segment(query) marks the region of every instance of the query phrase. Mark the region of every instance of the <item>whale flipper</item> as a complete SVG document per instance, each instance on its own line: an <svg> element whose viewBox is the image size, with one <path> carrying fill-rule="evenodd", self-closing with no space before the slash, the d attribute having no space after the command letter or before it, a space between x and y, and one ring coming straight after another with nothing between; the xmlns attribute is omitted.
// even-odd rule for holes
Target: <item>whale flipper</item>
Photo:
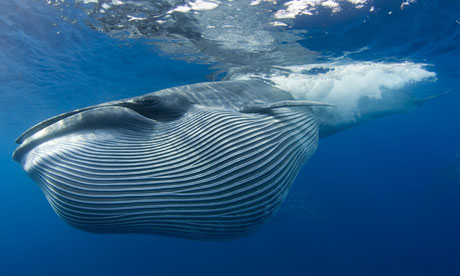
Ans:
<svg viewBox="0 0 460 276"><path fill-rule="evenodd" d="M266 104L262 103L258 103L248 104L244 106L240 109L240 112L246 113L250 113L263 112L269 111L275 108L289 107L304 106L310 106L308 107L314 106L333 107L333 105L331 104L316 101L294 100L284 100L286 101L282 101L271 103Z"/></svg>

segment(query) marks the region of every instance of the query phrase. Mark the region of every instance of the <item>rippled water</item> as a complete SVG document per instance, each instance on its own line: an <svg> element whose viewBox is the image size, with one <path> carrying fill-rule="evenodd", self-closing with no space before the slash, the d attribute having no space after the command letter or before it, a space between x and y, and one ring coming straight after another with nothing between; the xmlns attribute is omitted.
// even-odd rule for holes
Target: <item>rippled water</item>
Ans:
<svg viewBox="0 0 460 276"><path fill-rule="evenodd" d="M459 205L460 193L458 151L460 147L459 107L460 65L460 1L370 0L219 1L211 0L183 1L125 1L121 0L39 1L0 1L0 107L2 193L0 197L2 215L1 275L45 274L50 275L129 275L133 273L144 275L255 275L456 275L460 273ZM164 88L202 81L252 78L264 79L302 99L327 101L336 105L340 118L356 120L369 108L379 108L381 99L396 99L402 92L419 99L451 91L447 95L427 103L415 112L379 119L322 140L316 153L300 173L286 202L273 220L252 236L228 242L196 242L153 236L107 236L84 233L70 227L56 217L39 190L11 159L15 138L23 131L37 122L62 112L106 101L138 95ZM373 105L362 105L370 99Z"/></svg>

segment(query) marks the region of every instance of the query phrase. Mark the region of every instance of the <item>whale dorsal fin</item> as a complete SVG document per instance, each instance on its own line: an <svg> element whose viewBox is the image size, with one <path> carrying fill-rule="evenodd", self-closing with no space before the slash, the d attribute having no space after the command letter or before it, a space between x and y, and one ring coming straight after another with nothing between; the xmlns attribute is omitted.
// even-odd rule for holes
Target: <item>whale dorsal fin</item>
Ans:
<svg viewBox="0 0 460 276"><path fill-rule="evenodd" d="M257 113L266 112L271 110L275 108L287 107L304 106L318 106L333 107L334 105L326 103L316 101L294 100L283 100L285 101L281 101L265 104L257 103L253 103L245 105L241 108L240 107L240 112L245 113Z"/></svg>

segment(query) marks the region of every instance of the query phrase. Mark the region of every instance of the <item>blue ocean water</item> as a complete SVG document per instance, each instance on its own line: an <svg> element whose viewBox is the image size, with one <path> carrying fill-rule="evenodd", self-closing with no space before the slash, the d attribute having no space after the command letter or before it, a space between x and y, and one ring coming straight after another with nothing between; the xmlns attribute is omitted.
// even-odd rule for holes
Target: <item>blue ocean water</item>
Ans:
<svg viewBox="0 0 460 276"><path fill-rule="evenodd" d="M287 8L289 1L278 1L275 8L286 11L284 17L273 12L268 17L289 26L286 31L266 31L273 36L266 44L267 34L256 28L250 32L254 39L243 29L230 30L223 38L200 28L200 23L218 26L231 14L208 14L206 9L196 8L196 20L181 16L161 17L170 27L160 28L161 23L145 20L120 20L121 16L149 17L145 10L135 15L133 9L115 10L116 4L101 14L102 4L118 1L67 1L0 1L0 168L3 179L0 197L1 217L0 275L317 275L460 275L460 111L458 107L460 80L460 3L456 1L330 1L338 4L320 5L321 1L305 1L300 13ZM164 88L225 78L255 72L266 72L269 67L335 63L347 65L363 62L424 64L428 71L436 73L436 81L428 85L432 96L448 90L448 95L429 101L413 112L380 118L320 140L318 151L300 172L285 202L273 219L252 235L230 241L195 241L148 235L107 235L87 233L71 227L56 216L38 187L11 158L15 138L32 125L57 114L97 103L139 95ZM166 11L185 5L182 1L156 1L163 3ZM264 17L254 16L249 23L240 18L241 27L257 26ZM105 16L111 12L117 20L112 24ZM202 33L197 39L186 36L193 31ZM152 24L158 25L154 32L145 29ZM253 6L268 5L270 1L252 1L263 2ZM287 12L295 13L295 18L285 16ZM122 23L130 28L116 27Z"/></svg>

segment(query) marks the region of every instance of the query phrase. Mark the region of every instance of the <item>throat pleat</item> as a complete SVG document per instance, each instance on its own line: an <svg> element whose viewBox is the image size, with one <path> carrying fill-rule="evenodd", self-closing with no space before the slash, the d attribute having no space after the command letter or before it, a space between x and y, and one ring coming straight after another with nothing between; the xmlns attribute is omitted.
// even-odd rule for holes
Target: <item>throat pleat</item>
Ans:
<svg viewBox="0 0 460 276"><path fill-rule="evenodd" d="M198 239L212 239L236 237L249 233L269 218L278 208L284 199L300 168L315 150L318 142L317 124L312 116L305 112L295 112L290 109L281 108L272 114L242 114L234 111L197 109L178 120L157 125L154 129L143 128L138 131L125 129L85 130L51 140L39 145L29 152L23 160L24 168L40 186L56 213L69 223L83 230L108 233L146 233Z"/></svg>

